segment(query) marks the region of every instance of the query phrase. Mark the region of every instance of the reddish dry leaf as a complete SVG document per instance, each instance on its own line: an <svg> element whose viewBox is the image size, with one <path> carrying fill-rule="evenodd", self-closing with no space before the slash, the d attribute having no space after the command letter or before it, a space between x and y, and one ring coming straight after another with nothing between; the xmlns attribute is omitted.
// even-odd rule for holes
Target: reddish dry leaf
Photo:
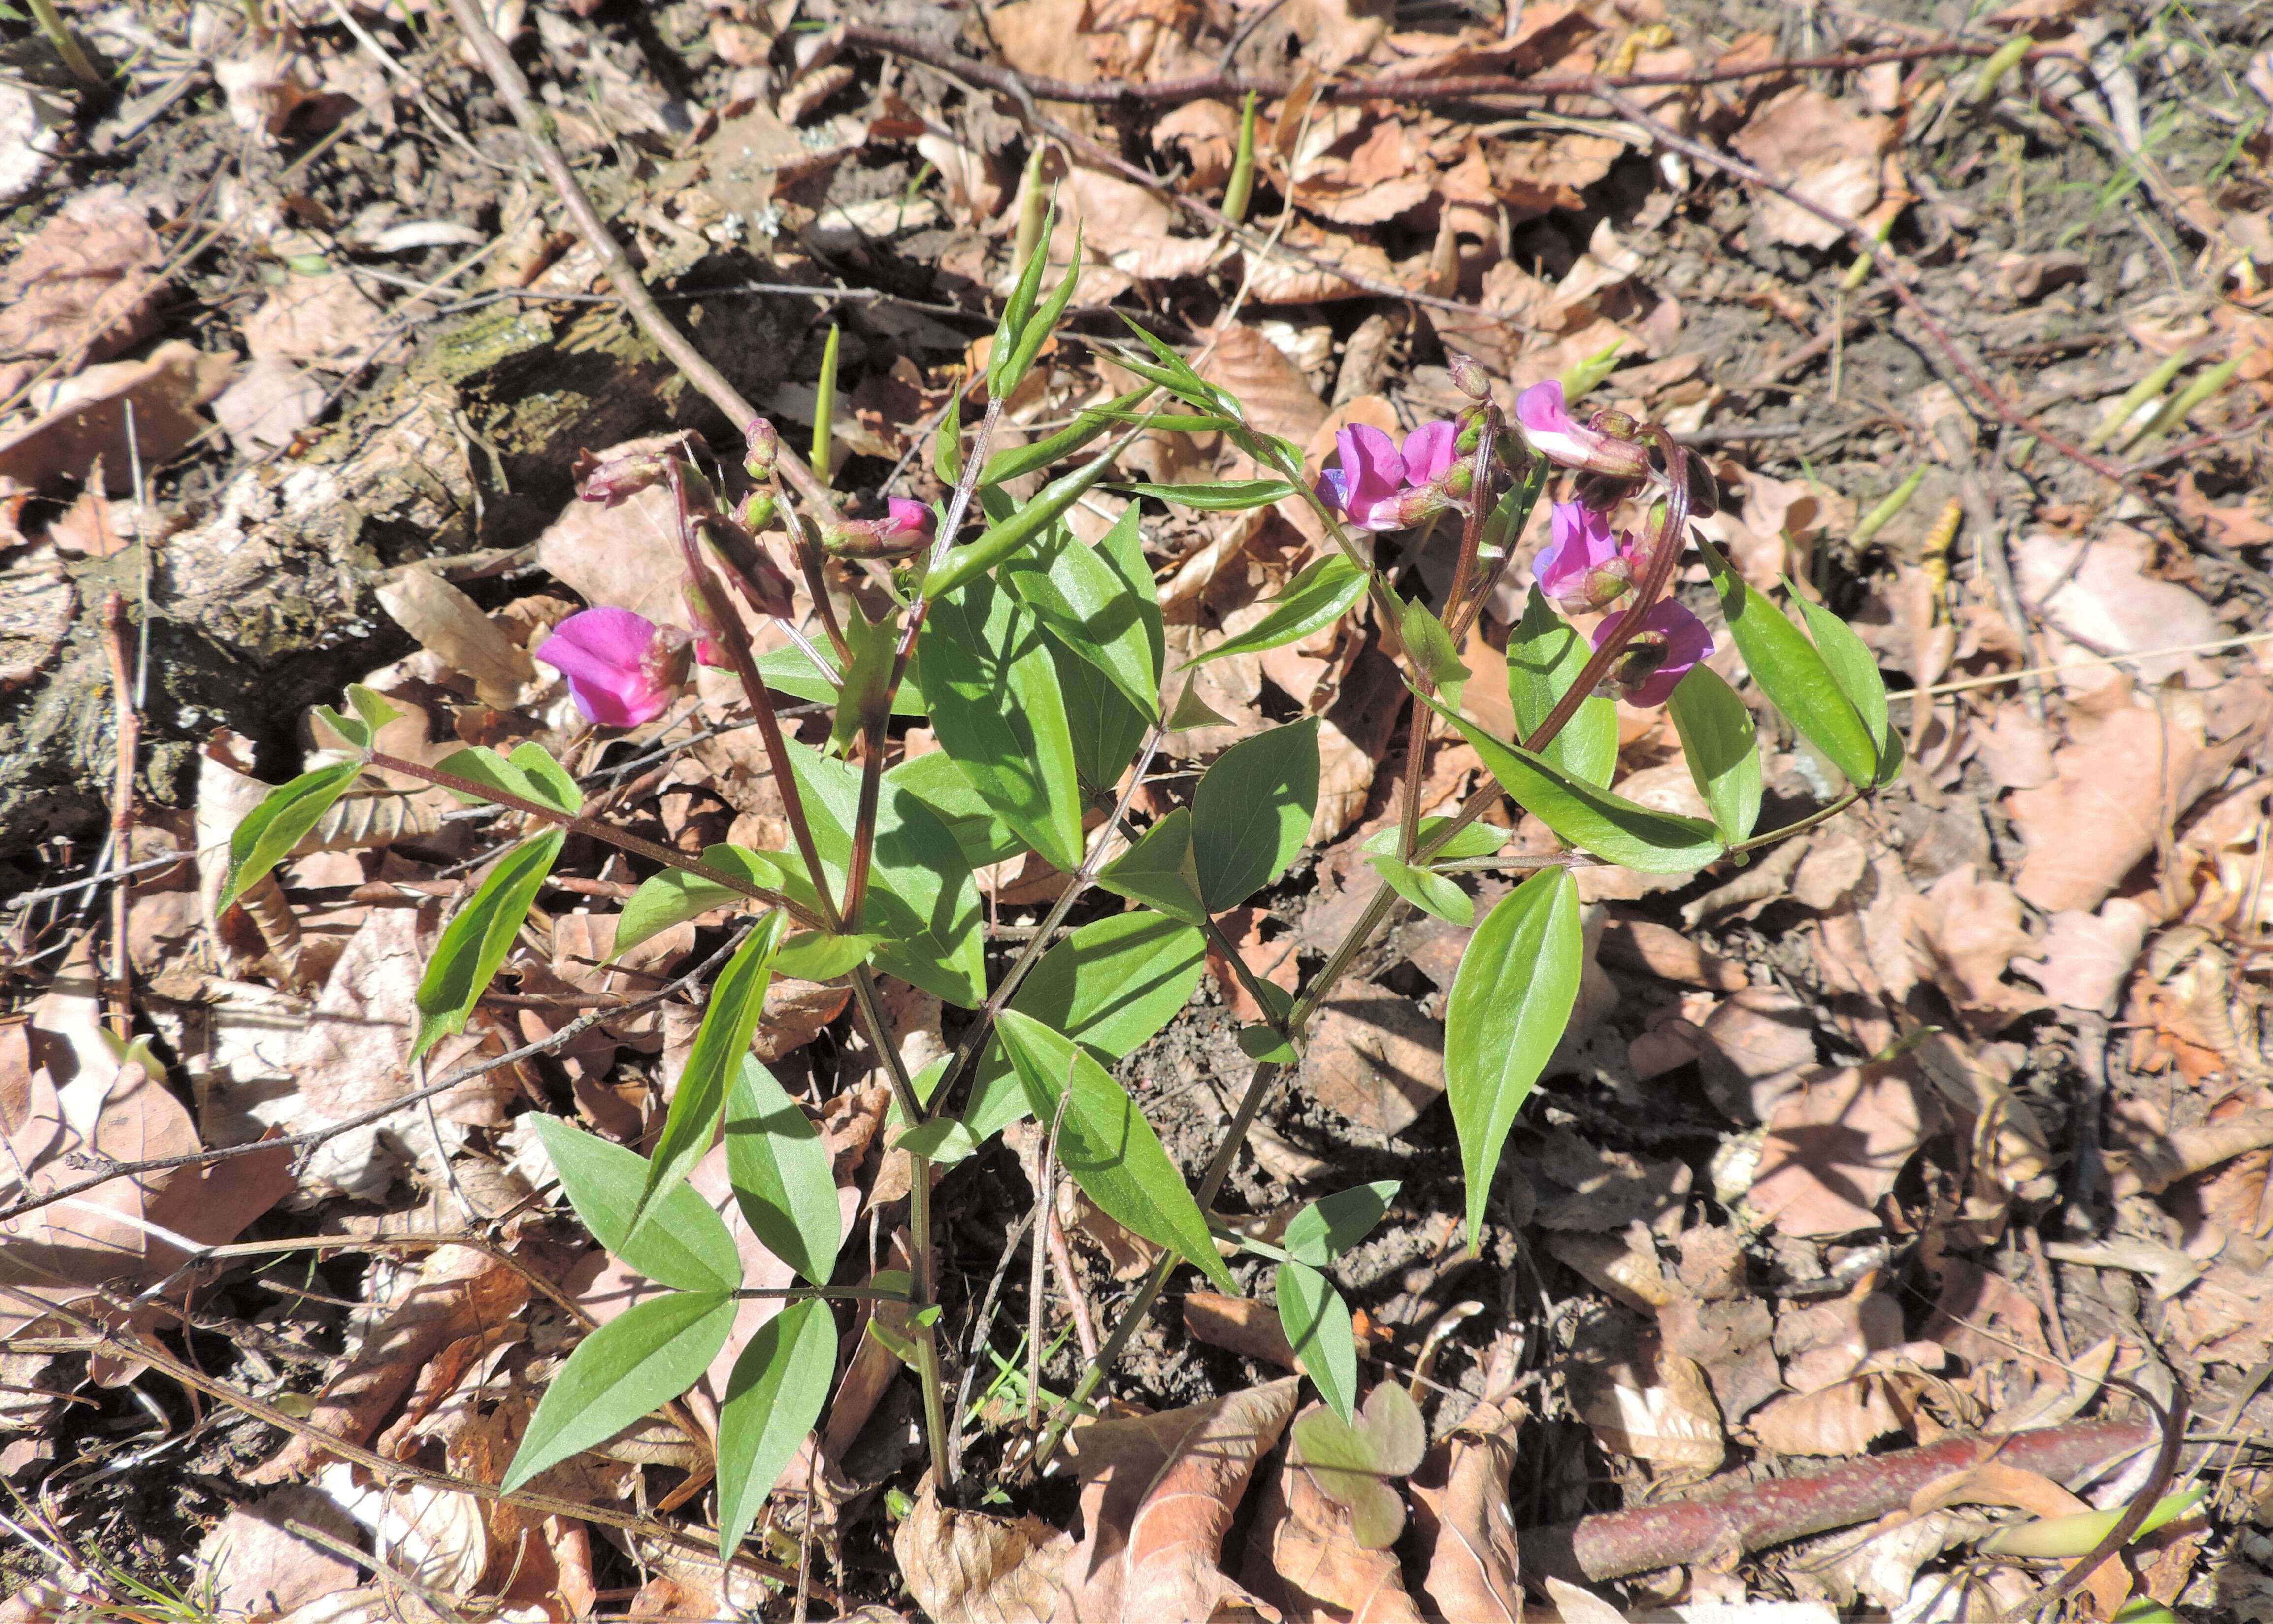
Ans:
<svg viewBox="0 0 2273 1624"><path fill-rule="evenodd" d="M145 217L145 208L121 185L105 185L73 193L0 274L0 354L11 358L0 367L0 394L11 395L55 359L65 377L86 362L116 354L149 332L161 284L162 245Z"/></svg>
<svg viewBox="0 0 2273 1624"><path fill-rule="evenodd" d="M2156 547L2152 538L2128 524L2114 523L2086 538L2038 531L2014 545L2013 564L2016 584L2028 602L2040 605L2054 664L2067 664L2099 652L2132 653L2199 643L2217 636L2224 628L2206 603L2187 588L2160 578L2153 572ZM2096 662L2057 679L2072 693L2086 693L2137 680L2151 688L2203 665L2201 653L2152 654L2121 667Z"/></svg>
<svg viewBox="0 0 2273 1624"><path fill-rule="evenodd" d="M1599 961L1606 966L1722 992L1739 992L1750 985L1743 968L1687 935L1652 921L1611 917L1604 925L1598 953Z"/></svg>
<svg viewBox="0 0 2273 1624"><path fill-rule="evenodd" d="M50 487L64 479L86 479L99 462L111 492L130 491L133 467L166 462L210 426L196 409L219 395L236 368L234 356L206 354L180 340L169 340L140 360L109 363L86 369L52 392L34 389L32 401L42 415L32 424L0 438L0 477L30 488ZM133 433L131 444L126 416L132 405Z"/></svg>
<svg viewBox="0 0 2273 1624"><path fill-rule="evenodd" d="M1519 1585L1519 1557L1508 1489L1525 1411L1518 1401L1505 1396L1480 1402L1452 1435L1434 1447L1412 1483L1415 1523L1431 1547L1423 1589L1443 1617L1483 1624L1515 1624L1523 1615Z"/></svg>
<svg viewBox="0 0 2273 1624"><path fill-rule="evenodd" d="M1761 1447L1781 1454L1815 1456L1862 1455L1874 1440L1904 1429L1903 1410L1894 1403L1889 1380L1874 1374L1839 1382L1811 1393L1789 1395L1767 1403L1751 1416L1746 1425Z"/></svg>
<svg viewBox="0 0 2273 1624"><path fill-rule="evenodd" d="M2054 913L2037 959L2014 959L2014 966L2039 983L2049 1003L2112 1016L2119 1004L2124 986L2156 918L2149 909L2127 898L2114 896L2103 904L2096 914L2074 909Z"/></svg>
<svg viewBox="0 0 2273 1624"><path fill-rule="evenodd" d="M1701 1030L1703 1044L1699 1056L1701 1084L1716 1106L1737 1122L1766 1121L1818 1064L1813 1019L1806 1006L1778 988L1747 988L1737 992L1705 1019Z"/></svg>
<svg viewBox="0 0 2273 1624"><path fill-rule="evenodd" d="M1858 114L1810 86L1795 86L1769 100L1733 139L1737 151L1810 200L1850 218L1862 216L1879 200L1881 184L1880 157L1892 140L1895 126L1883 117ZM1774 239L1821 250L1841 242L1842 232L1786 199L1764 192L1759 199L1760 224Z"/></svg>
<svg viewBox="0 0 2273 1624"><path fill-rule="evenodd" d="M1879 1227L1876 1205L1888 1192L1924 1135L1920 1104L1914 1083L1894 1068L1873 1065L1813 1079L1779 1106L1772 1117L1748 1199L1786 1236L1839 1237Z"/></svg>
<svg viewBox="0 0 2273 1624"><path fill-rule="evenodd" d="M2079 714L2071 718L2073 741L2056 753L2054 782L2010 795L2009 810L2029 848L2014 883L2020 898L2048 912L2094 908L2114 891L2186 808L2217 782L2262 732L2269 707L2265 688L2246 679L2208 690L2161 690L2151 705L2125 703L2097 720Z"/></svg>
<svg viewBox="0 0 2273 1624"><path fill-rule="evenodd" d="M1234 323L1207 331L1198 367L1201 377L1232 392L1246 409L1249 421L1258 429L1306 447L1328 417L1328 409L1313 390L1303 371L1253 325Z"/></svg>
<svg viewBox="0 0 2273 1624"><path fill-rule="evenodd" d="M1289 1624L1419 1624L1422 1617L1404 1587L1399 1564L1393 1551L1368 1549L1357 1543L1349 1510L1327 1497L1309 1472L1294 1462L1291 1448L1279 1455L1276 1470L1268 1474L1248 1537L1243 1576L1257 1595L1275 1605Z"/></svg>
<svg viewBox="0 0 2273 1624"><path fill-rule="evenodd" d="M1252 1299L1227 1297L1219 1293L1195 1290L1185 1295L1182 1312L1186 1331L1199 1341L1227 1350L1250 1359L1295 1371L1301 1366L1274 1308Z"/></svg>
<svg viewBox="0 0 2273 1624"><path fill-rule="evenodd" d="M1099 1421L1075 1431L1069 1446L1082 1479L1083 1540L1065 1562L1065 1590L1054 1615L1064 1620L1204 1620L1220 1616L1219 1610L1256 1604L1219 1566L1223 1541L1256 1465L1275 1446L1294 1411L1298 1379L1290 1377L1202 1404L1142 1417Z"/></svg>
<svg viewBox="0 0 2273 1624"><path fill-rule="evenodd" d="M370 1440L397 1399L411 1388L421 1370L446 1348L508 1321L528 1302L530 1288L524 1275L484 1251L446 1245L429 1254L413 1283L363 1343L344 1371L327 1383L307 1418L314 1434L326 1434L358 1446ZM327 1458L315 1435L299 1434L288 1440L279 1453L245 1475L250 1483L272 1484L310 1474Z"/></svg>
<svg viewBox="0 0 2273 1624"><path fill-rule="evenodd" d="M1425 1015L1411 998L1369 982L1347 981L1319 1010L1302 1062L1302 1077L1314 1098L1350 1120L1386 1136L1400 1132L1444 1091L1443 1025Z"/></svg>
<svg viewBox="0 0 2273 1624"><path fill-rule="evenodd" d="M1266 911L1249 906L1221 915L1218 921L1222 937L1235 944L1248 969L1258 980L1293 993L1300 974L1295 951L1300 943L1293 934L1283 932L1266 941L1262 933L1265 925L1274 921ZM1219 951L1212 939L1206 952L1208 966L1222 990L1234 1018L1244 1025L1263 1019L1263 1010L1244 987L1231 962Z"/></svg>
<svg viewBox="0 0 2273 1624"><path fill-rule="evenodd" d="M1978 879L1969 863L1944 874L1929 890L1917 917L1936 966L1938 981L1959 1010L1979 1019L1992 1031L2017 1015L2041 1007L2042 1000L2002 980L2014 954L2030 951L2037 944L2023 927L2020 898L2001 881Z"/></svg>
<svg viewBox="0 0 2273 1624"><path fill-rule="evenodd" d="M314 1528L350 1550L361 1546L362 1532L330 1496L309 1485L281 1486L251 1504L234 1507L207 1532L196 1558L201 1583L218 1616L266 1616L298 1608L354 1585L359 1574L356 1563L285 1529L287 1521Z"/></svg>

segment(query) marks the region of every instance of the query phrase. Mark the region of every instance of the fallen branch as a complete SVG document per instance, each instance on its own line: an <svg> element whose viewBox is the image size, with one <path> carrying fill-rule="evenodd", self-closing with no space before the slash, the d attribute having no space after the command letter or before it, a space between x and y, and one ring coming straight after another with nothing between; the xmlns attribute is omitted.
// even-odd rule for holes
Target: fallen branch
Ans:
<svg viewBox="0 0 2273 1624"><path fill-rule="evenodd" d="M1550 1575L1575 1583L1594 1583L1692 1562L1728 1560L1771 1545L1866 1522L1907 1506L1916 1492L1938 1478L1992 1461L2060 1480L2157 1445L2162 1430L2150 1419L2079 1423L1997 1439L1962 1437L1913 1449L1849 1462L1814 1474L1734 1485L1684 1501L1642 1507L1524 1531L1519 1539L1525 1578L1534 1581Z"/></svg>

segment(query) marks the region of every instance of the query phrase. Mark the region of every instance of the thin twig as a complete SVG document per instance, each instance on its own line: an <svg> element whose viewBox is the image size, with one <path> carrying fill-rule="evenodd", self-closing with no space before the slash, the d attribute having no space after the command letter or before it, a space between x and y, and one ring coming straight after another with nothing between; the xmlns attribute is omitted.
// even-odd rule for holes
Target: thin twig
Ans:
<svg viewBox="0 0 2273 1624"><path fill-rule="evenodd" d="M129 851L134 823L134 778L142 725L135 703L125 642L126 617L124 596L115 589L107 594L102 607L102 641L114 692L116 767L110 822L113 861L123 864ZM124 1041L131 1034L132 1021L129 949L129 888L122 884L112 888L111 981L108 990L110 1022L116 1036Z"/></svg>

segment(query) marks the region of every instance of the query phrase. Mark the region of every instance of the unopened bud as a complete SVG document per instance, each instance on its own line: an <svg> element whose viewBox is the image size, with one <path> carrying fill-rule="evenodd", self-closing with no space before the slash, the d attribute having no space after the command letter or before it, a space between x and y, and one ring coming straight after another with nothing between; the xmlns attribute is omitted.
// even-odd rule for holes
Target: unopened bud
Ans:
<svg viewBox="0 0 2273 1624"><path fill-rule="evenodd" d="M746 471L753 479L765 479L770 477L776 467L779 446L779 432L769 418L760 417L752 420L746 432Z"/></svg>
<svg viewBox="0 0 2273 1624"><path fill-rule="evenodd" d="M581 500L612 505L664 480L670 458L656 451L640 451L602 458L580 449L571 470Z"/></svg>
<svg viewBox="0 0 2273 1624"><path fill-rule="evenodd" d="M691 514L710 514L716 508L716 493L709 480L690 462L682 462L680 470L680 481L685 493L687 510Z"/></svg>
<svg viewBox="0 0 2273 1624"><path fill-rule="evenodd" d="M1710 517L1720 510L1720 494L1716 479L1702 457L1692 454L1683 460L1692 517Z"/></svg>
<svg viewBox="0 0 2273 1624"><path fill-rule="evenodd" d="M1484 371L1473 357L1454 351L1447 356L1447 368L1452 385L1469 398L1481 402L1490 399L1490 387Z"/></svg>
<svg viewBox="0 0 2273 1624"><path fill-rule="evenodd" d="M765 547L734 521L713 515L703 519L702 530L711 545L713 557L723 565L731 584L758 613L787 618L794 613L794 590L789 577L776 565Z"/></svg>
<svg viewBox="0 0 2273 1624"><path fill-rule="evenodd" d="M769 527L776 515L778 504L774 495L761 492L754 492L746 500L740 517L743 526L754 534L761 532Z"/></svg>

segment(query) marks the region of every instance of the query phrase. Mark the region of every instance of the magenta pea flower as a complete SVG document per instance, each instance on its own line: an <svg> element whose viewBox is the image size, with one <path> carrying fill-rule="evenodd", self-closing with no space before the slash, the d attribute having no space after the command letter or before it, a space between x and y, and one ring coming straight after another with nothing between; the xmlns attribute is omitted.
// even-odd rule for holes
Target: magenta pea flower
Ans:
<svg viewBox="0 0 2273 1624"><path fill-rule="evenodd" d="M1351 424L1338 432L1339 467L1323 470L1317 490L1322 500L1362 529L1378 530L1402 529L1444 503L1425 494L1458 461L1456 428L1448 419L1417 427L1406 437L1402 448L1387 433L1368 424Z"/></svg>
<svg viewBox="0 0 2273 1624"><path fill-rule="evenodd" d="M883 533L892 539L929 541L935 531L936 519L932 508L926 504L909 499L895 497L887 500L888 521Z"/></svg>
<svg viewBox="0 0 2273 1624"><path fill-rule="evenodd" d="M1550 542L1533 561L1534 576L1543 593L1567 613L1576 613L1606 607L1631 590L1632 571L1628 552L1630 538L1614 535L1604 515L1581 502L1553 504L1550 513Z"/></svg>
<svg viewBox="0 0 2273 1624"><path fill-rule="evenodd" d="M1532 447L1557 465L1623 478L1639 478L1648 470L1647 455L1644 447L1574 419L1566 408L1562 383L1550 380L1524 390L1517 398L1515 412L1518 425Z"/></svg>
<svg viewBox="0 0 2273 1624"><path fill-rule="evenodd" d="M649 721L664 711L686 675L688 637L680 629L661 628L640 614L619 607L602 606L581 611L563 620L533 655L566 675L574 703L587 719L603 726L629 727Z"/></svg>
<svg viewBox="0 0 2273 1624"><path fill-rule="evenodd" d="M1693 613L1669 598L1654 603L1642 616L1640 628L1619 656L1613 670L1629 703L1644 708L1664 704L1683 678L1714 652L1714 645L1706 626ZM1594 632L1593 645L1599 650L1624 622L1630 611L1620 611L1606 616Z"/></svg>

